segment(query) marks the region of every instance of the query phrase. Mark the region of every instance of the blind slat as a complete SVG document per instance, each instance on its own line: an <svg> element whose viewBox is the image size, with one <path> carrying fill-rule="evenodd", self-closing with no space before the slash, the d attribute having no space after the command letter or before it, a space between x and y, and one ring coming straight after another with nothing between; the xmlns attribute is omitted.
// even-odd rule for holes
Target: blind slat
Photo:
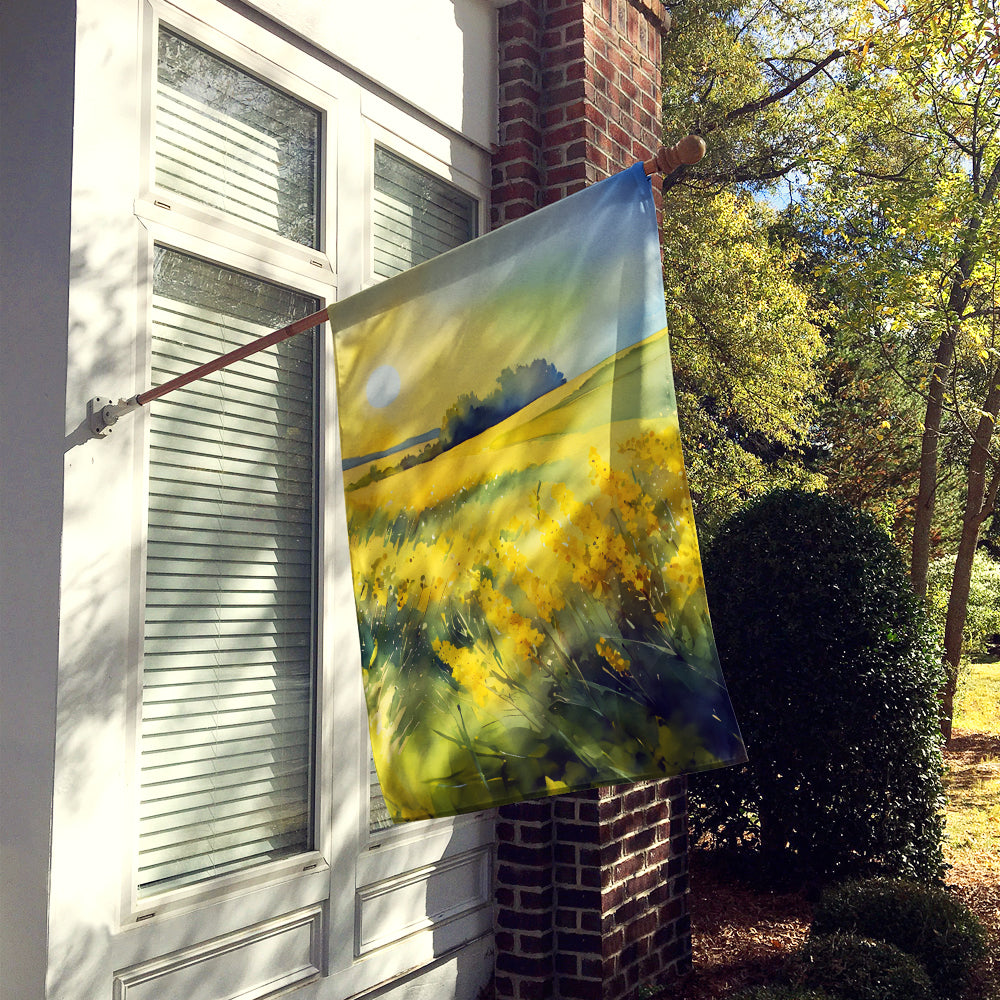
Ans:
<svg viewBox="0 0 1000 1000"><path fill-rule="evenodd" d="M469 232L469 219L467 213L459 215L453 214L449 206L435 206L426 208L418 213L413 207L397 199L378 194L375 199L377 226L389 237L409 243L421 241L435 241L444 246L452 245Z"/></svg>
<svg viewBox="0 0 1000 1000"><path fill-rule="evenodd" d="M294 773L277 777L269 777L265 780L233 780L227 790L222 776L214 785L199 790L192 787L181 788L183 795L152 798L143 802L140 811L140 822L163 827L171 823L174 817L185 811L191 812L217 803L223 809L229 804L244 801L255 802L272 793L283 798L298 794L298 779Z"/></svg>
<svg viewBox="0 0 1000 1000"><path fill-rule="evenodd" d="M309 246L317 246L319 113L299 101L161 27L159 39L160 61L155 99L154 154L157 186L205 205L239 221Z"/></svg>
<svg viewBox="0 0 1000 1000"><path fill-rule="evenodd" d="M310 388L301 381L297 386L291 378L277 380L265 370L247 371L235 365L208 375L177 392L185 392L195 396L215 395L217 409L222 410L226 404L241 406L244 419L257 413L257 419L267 419L271 412L283 412L285 406L299 406L300 412L306 408L300 405L309 400ZM191 367L216 358L226 350L221 343L218 350L201 354L194 352L185 357L177 351L175 356L168 356L161 352L154 352L152 372L154 380L159 383L189 371ZM268 394L264 397L258 395L265 387ZM183 401L184 396L175 395L175 400Z"/></svg>
<svg viewBox="0 0 1000 1000"><path fill-rule="evenodd" d="M140 894L195 882L310 847L312 795L314 549L315 545L314 382L311 335L302 335L307 342L284 351L282 344L214 379L197 383L151 410L142 717L140 731L140 783L144 817L155 800L156 823L140 822L138 849ZM314 300L159 247L154 264L153 367L155 382L173 376L316 309Z"/></svg>
<svg viewBox="0 0 1000 1000"><path fill-rule="evenodd" d="M140 827L148 849L165 846L176 840L178 832L212 823L217 831L225 823L259 826L264 822L276 823L280 819L288 816L301 814L301 804L299 800L297 790L283 791L276 788L268 788L265 793L256 796L244 795L219 803L208 803L172 814L152 816L140 819Z"/></svg>
<svg viewBox="0 0 1000 1000"><path fill-rule="evenodd" d="M276 715L268 722L251 722L235 717L231 726L217 725L207 729L187 730L179 729L175 732L165 734L144 730L143 735L144 752L152 754L162 750L190 751L195 755L201 749L215 758L228 741L243 747L252 747L272 739L286 739L290 736L304 737L308 732L308 725L302 724L293 729L290 721L299 717L298 713L289 712L284 715Z"/></svg>
<svg viewBox="0 0 1000 1000"><path fill-rule="evenodd" d="M244 577L259 577L271 579L296 579L312 564L308 538L304 538L300 550L285 549L280 555L272 553L270 558L252 562L253 549L242 550L203 546L207 551L199 555L193 553L193 546L175 545L171 554L177 558L157 557L158 571L170 575L202 575L222 567L226 572ZM178 605L171 602L170 606L175 612ZM156 545L157 553L162 549L163 545Z"/></svg>
<svg viewBox="0 0 1000 1000"><path fill-rule="evenodd" d="M181 775L175 772L169 781L151 782L143 786L140 807L140 815L170 814L187 805L201 803L217 796L222 802L238 796L243 788L254 788L260 793L271 787L284 790L290 786L299 787L307 762L301 759L296 767L289 761L284 763L288 766L278 767L272 762L252 767L241 761L241 767L228 771L218 770L210 773Z"/></svg>
<svg viewBox="0 0 1000 1000"><path fill-rule="evenodd" d="M139 852L139 876L148 881L163 881L175 875L188 874L193 863L211 861L209 873L217 873L220 865L240 861L243 866L262 857L268 860L294 851L298 845L295 827L300 825L305 817L300 813L291 817L292 822L248 828L243 826L236 831L218 834L207 833L193 834L190 841L178 841L171 848ZM283 825L294 827L289 833L274 827Z"/></svg>
<svg viewBox="0 0 1000 1000"><path fill-rule="evenodd" d="M229 493L241 494L244 500L256 493L269 494L297 494L302 497L311 497L310 483L303 477L279 475L275 466L264 466L253 471L230 467L224 471L218 466L214 469L187 466L183 460L183 453L165 451L151 467L151 478L159 482L215 486Z"/></svg>
<svg viewBox="0 0 1000 1000"><path fill-rule="evenodd" d="M299 709L301 698L297 698L288 693L282 696L266 691L258 691L239 699L238 703L220 706L220 701L215 692L190 692L198 695L185 701L161 705L159 714L152 710L143 722L143 732L151 735L177 733L189 733L214 731L225 727L246 724L267 724L289 717Z"/></svg>
<svg viewBox="0 0 1000 1000"><path fill-rule="evenodd" d="M389 277L457 246L474 237L476 221L475 200L457 188L380 147L376 147L373 207L373 257L375 273L382 277Z"/></svg>
<svg viewBox="0 0 1000 1000"><path fill-rule="evenodd" d="M148 778L150 783L159 783L178 773L185 776L213 774L217 771L234 771L242 768L271 764L283 770L289 770L279 766L284 759L285 764L294 760L299 767L307 758L302 751L298 737L301 733L295 732L284 738L278 736L264 737L243 741L236 739L228 745L220 742L215 753L210 754L198 748L174 747L143 752L143 767L148 770Z"/></svg>
<svg viewBox="0 0 1000 1000"><path fill-rule="evenodd" d="M280 530L280 523L285 515L285 504L276 502L273 497L248 497L224 499L222 489L202 490L171 483L169 494L152 492L150 496L150 520L165 516L167 525L175 523L174 518L183 515L184 520L175 522L197 527L200 518L207 524L218 525L229 524L233 530L240 531L259 522L267 522L271 530ZM176 498L183 495L183 511L177 510Z"/></svg>

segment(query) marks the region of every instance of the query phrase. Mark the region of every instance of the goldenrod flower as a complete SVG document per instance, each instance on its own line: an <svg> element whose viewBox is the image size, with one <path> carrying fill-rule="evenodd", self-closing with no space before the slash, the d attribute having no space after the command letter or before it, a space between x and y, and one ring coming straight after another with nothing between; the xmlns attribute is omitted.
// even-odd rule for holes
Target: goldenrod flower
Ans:
<svg viewBox="0 0 1000 1000"><path fill-rule="evenodd" d="M605 637L600 637L596 645L596 650L601 657L619 674L623 675L628 672L631 662L615 649L608 641Z"/></svg>
<svg viewBox="0 0 1000 1000"><path fill-rule="evenodd" d="M457 647L447 641L435 640L432 644L433 651L451 670L456 681L471 694L475 703L483 707L489 707L503 698L500 679L494 674L483 652L475 647Z"/></svg>

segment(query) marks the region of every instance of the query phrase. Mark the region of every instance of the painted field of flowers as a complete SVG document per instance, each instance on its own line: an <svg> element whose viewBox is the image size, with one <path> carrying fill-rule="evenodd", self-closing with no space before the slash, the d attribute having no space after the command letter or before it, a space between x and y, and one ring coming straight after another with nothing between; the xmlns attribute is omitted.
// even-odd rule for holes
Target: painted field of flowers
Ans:
<svg viewBox="0 0 1000 1000"><path fill-rule="evenodd" d="M722 679L712 638L669 378L667 338L662 332L562 384L481 432L443 451L426 448L426 458L402 461L400 454L357 464L348 471L347 501L354 576L373 747L388 808L396 820L446 815L557 792L715 767L743 759L743 748ZM655 375L657 406L649 407L651 380Z"/></svg>

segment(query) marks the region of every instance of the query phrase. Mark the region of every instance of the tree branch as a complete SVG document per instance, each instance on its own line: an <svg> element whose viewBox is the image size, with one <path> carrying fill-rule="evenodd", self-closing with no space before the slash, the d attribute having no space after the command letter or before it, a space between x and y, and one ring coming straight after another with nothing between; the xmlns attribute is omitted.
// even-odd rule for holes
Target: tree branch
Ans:
<svg viewBox="0 0 1000 1000"><path fill-rule="evenodd" d="M706 187L717 186L720 190L734 184L765 182L780 179L799 166L800 162L796 160L783 165L764 170L754 170L745 165L731 170L712 173L699 172L695 179ZM687 165L683 165L664 178L662 185L662 193L666 193L687 177L688 169Z"/></svg>
<svg viewBox="0 0 1000 1000"><path fill-rule="evenodd" d="M739 118L754 114L775 103L779 102L825 69L830 65L848 54L846 50L835 49L806 73L794 79L786 86L777 91L728 112L720 122L704 126L700 130L701 134L707 134Z"/></svg>

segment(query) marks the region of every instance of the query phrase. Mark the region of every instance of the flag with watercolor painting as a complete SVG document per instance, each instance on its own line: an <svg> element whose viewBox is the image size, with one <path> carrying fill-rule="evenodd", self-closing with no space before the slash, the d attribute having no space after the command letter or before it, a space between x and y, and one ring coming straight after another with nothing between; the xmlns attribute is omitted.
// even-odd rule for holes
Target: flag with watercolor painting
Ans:
<svg viewBox="0 0 1000 1000"><path fill-rule="evenodd" d="M345 301L332 309L350 552L372 746L386 804L395 821L454 814L561 792L719 767L746 757L716 656L683 462L670 366L655 210L649 181L639 165Z"/></svg>

